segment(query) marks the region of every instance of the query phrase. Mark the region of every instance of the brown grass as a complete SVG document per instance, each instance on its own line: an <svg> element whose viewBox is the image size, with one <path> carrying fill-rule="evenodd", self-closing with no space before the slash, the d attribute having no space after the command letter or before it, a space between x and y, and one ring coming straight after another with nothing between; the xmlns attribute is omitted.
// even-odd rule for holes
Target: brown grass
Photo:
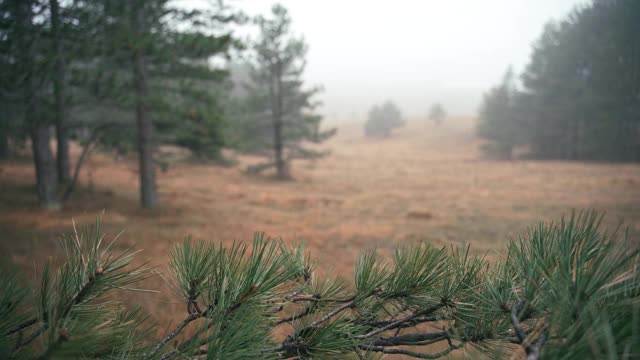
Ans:
<svg viewBox="0 0 640 360"><path fill-rule="evenodd" d="M493 258L502 249L508 236L537 221L556 219L574 209L593 208L607 212L607 225L613 226L623 219L636 235L640 228L640 165L525 161L503 162L483 160L477 151L477 142L473 137L470 119L450 119L442 128L413 122L390 139L370 140L362 138L361 125L342 126L339 134L326 145L332 155L313 163L296 163L293 168L296 181L282 183L245 175L240 167L232 168L184 163L171 165L167 173L158 173L162 209L148 211L138 209L136 166L133 158L117 161L105 154L93 156L82 176L83 188L61 212L38 211L33 193L33 170L28 160L0 163L0 251L30 275L43 258L56 252L54 239L63 232L70 232L71 217L78 223L89 223L104 209L105 230L112 236L125 227L127 232L120 242L121 248L135 243L144 250L141 257L164 270L170 248L190 233L195 239L227 243L236 240L249 240L256 230L294 242L304 240L325 274L332 272L351 275L358 251L375 246L386 253L399 242L424 238L438 246L471 244L473 252ZM146 287L164 290L161 295L127 295L131 302L148 301L156 317L163 323L181 318L185 311L167 291L159 277L146 282ZM239 158L244 164L255 159Z"/></svg>

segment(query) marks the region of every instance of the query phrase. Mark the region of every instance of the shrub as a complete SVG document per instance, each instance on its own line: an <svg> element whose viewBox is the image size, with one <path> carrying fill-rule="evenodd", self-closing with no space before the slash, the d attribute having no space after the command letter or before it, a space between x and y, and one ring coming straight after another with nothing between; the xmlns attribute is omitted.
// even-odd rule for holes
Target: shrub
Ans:
<svg viewBox="0 0 640 360"><path fill-rule="evenodd" d="M386 101L382 106L375 105L369 112L368 118L365 124L365 135L369 137L389 137L394 129L403 126L404 124L400 110L392 101Z"/></svg>
<svg viewBox="0 0 640 360"><path fill-rule="evenodd" d="M82 231L61 241L66 255L58 267L46 262L39 288L34 294L24 288L13 270L3 265L0 280L0 353L3 357L32 358L76 357L93 358L154 358L167 359L208 357L216 359L277 358L367 358L376 354L399 354L428 359L442 357L454 351L474 348L494 358L511 356L513 351L526 353L528 359L549 358L627 358L640 352L640 281L637 249L615 234L610 236L599 230L600 217L593 213L585 213L554 223L537 225L509 243L505 258L495 263L471 255L468 248L435 248L426 242L408 243L397 248L391 260L381 257L375 250L362 253L357 261L353 285L338 277L320 279L313 274L314 266L301 247L289 248L280 240L269 240L257 233L251 245L235 243L229 247L186 239L169 254L169 274L164 275L187 310L183 321L159 340L149 316L140 308L130 309L106 297L114 288L122 289L153 274L146 267L131 267L132 251L115 255L100 232L99 221L93 231ZM277 342L272 333L277 328L289 335Z"/></svg>

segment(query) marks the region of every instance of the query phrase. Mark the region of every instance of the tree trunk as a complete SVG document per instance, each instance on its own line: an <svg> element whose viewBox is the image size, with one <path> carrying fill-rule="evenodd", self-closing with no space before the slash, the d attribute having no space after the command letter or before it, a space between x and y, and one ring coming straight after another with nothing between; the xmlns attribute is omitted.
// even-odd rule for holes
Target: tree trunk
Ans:
<svg viewBox="0 0 640 360"><path fill-rule="evenodd" d="M284 153L283 148L284 148L282 132L283 131L282 114L283 111L282 96L281 68L278 66L275 73L276 83L276 87L274 93L272 94L275 98L273 113L274 137L274 151L276 170L276 175L278 179L282 180L289 179L289 174L288 167L284 159Z"/></svg>
<svg viewBox="0 0 640 360"><path fill-rule="evenodd" d="M153 131L153 126L151 121L148 117L147 104L147 95L146 76L142 57L137 52L134 56L134 85L136 93L136 111L137 133L139 160L140 186L141 204L144 208L152 208L158 206L158 198L156 186L155 171L155 166L153 156L153 145L152 141Z"/></svg>
<svg viewBox="0 0 640 360"><path fill-rule="evenodd" d="M139 159L140 192L141 200L141 206L145 208L155 208L158 204L158 197L156 185L155 166L153 156L153 125L148 115L148 93L145 64L143 56L139 49L134 49L132 54L133 76L134 87L136 96L136 112L137 136ZM132 14L132 27L135 33L139 34L139 25L140 27L139 15L140 11L134 3Z"/></svg>
<svg viewBox="0 0 640 360"><path fill-rule="evenodd" d="M51 25L53 45L54 66L53 77L54 113L54 119L56 128L57 148L57 167L58 181L67 183L70 179L70 163L68 133L64 123L65 115L65 91L64 87L65 75L65 67L62 57L59 8L58 0L50 0Z"/></svg>
<svg viewBox="0 0 640 360"><path fill-rule="evenodd" d="M37 123L32 122L31 133L32 152L35 166L36 180L36 185L39 202L41 207L49 209L59 209L59 204L56 198L56 193L57 181L56 170L50 146L50 140L51 138L49 126L45 124ZM26 111L31 113L31 110ZM32 116L27 115L28 118Z"/></svg>
<svg viewBox="0 0 640 360"><path fill-rule="evenodd" d="M283 157L282 131L282 125L280 120L276 120L274 124L274 151L275 155L276 175L278 179L287 179L289 176L286 164Z"/></svg>
<svg viewBox="0 0 640 360"><path fill-rule="evenodd" d="M4 129L0 129L0 159L5 159L8 157L9 153L9 146L8 137L6 133L4 133Z"/></svg>

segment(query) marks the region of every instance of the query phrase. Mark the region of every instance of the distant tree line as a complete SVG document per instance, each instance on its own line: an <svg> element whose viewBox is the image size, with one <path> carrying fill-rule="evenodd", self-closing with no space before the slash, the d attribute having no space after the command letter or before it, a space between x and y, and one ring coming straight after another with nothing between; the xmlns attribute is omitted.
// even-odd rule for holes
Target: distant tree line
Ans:
<svg viewBox="0 0 640 360"><path fill-rule="evenodd" d="M239 128L229 124L232 89L227 68L212 66L212 59L231 59L231 50L247 47L232 35L234 26L245 22L245 16L222 2L210 2L206 9L186 9L169 0L95 0L73 1L45 0L5 0L0 2L0 106L3 110L0 125L0 158L6 158L12 150L30 142L34 162L38 199L42 207L58 208L71 194L86 156L95 147L118 153L137 152L139 167L140 199L143 207L157 207L156 166L163 161L158 149L162 144L186 147L198 158L217 159L223 146L232 146L229 128ZM333 133L319 131L321 118L311 112L315 104L310 100L316 90L301 90L306 46L301 38L284 41L290 21L284 8L275 6L273 21L259 20L261 37L252 48L257 55L252 65L252 97L255 107L242 106L243 111L254 114L246 126L267 129L273 135L274 159L280 178L288 176L287 160L302 154L309 155L299 144L304 141L322 141ZM69 141L75 141L84 148L73 167L69 152ZM243 133L240 143L255 143L257 138ZM53 152L49 144L55 137L58 151Z"/></svg>
<svg viewBox="0 0 640 360"><path fill-rule="evenodd" d="M570 16L558 23L547 24L542 35L535 45L529 64L521 76L522 86L518 87L513 73L508 71L501 84L486 94L479 116L478 135L490 142L484 148L493 155L509 159L515 146L528 146L532 157L546 159L615 161L640 161L640 35L640 2L633 0L596 0L589 4L575 9Z"/></svg>
<svg viewBox="0 0 640 360"><path fill-rule="evenodd" d="M406 121L399 107L392 100L388 100L381 104L377 104L371 107L364 125L365 137L382 138L387 138L391 136L394 129L405 126ZM429 110L428 120L437 126L441 125L447 115L445 110L441 103L433 103Z"/></svg>

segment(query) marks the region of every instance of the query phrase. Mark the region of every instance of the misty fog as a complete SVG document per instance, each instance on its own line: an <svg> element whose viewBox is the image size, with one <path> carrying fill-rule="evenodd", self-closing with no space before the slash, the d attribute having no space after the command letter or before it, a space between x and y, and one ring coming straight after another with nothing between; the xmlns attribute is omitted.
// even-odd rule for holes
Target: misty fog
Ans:
<svg viewBox="0 0 640 360"><path fill-rule="evenodd" d="M533 42L539 37L541 30L548 21L566 16L574 6L586 2L578 0L502 0L474 1L466 0L444 1L429 0L425 1L403 0L393 2L360 0L342 1L335 0L321 1L286 0L282 2L289 10L294 19L293 32L304 36L309 45L308 64L305 79L310 84L322 84L326 92L318 96L325 103L322 111L330 122L336 117L341 120L356 118L363 121L371 104L391 98L411 117L424 117L431 103L439 101L454 115L473 115L477 111L483 92L499 80L510 64L519 72L526 64L530 55ZM248 14L254 15L268 12L272 2L256 0L240 0L235 3ZM195 0L188 0L190 5L198 4Z"/></svg>

